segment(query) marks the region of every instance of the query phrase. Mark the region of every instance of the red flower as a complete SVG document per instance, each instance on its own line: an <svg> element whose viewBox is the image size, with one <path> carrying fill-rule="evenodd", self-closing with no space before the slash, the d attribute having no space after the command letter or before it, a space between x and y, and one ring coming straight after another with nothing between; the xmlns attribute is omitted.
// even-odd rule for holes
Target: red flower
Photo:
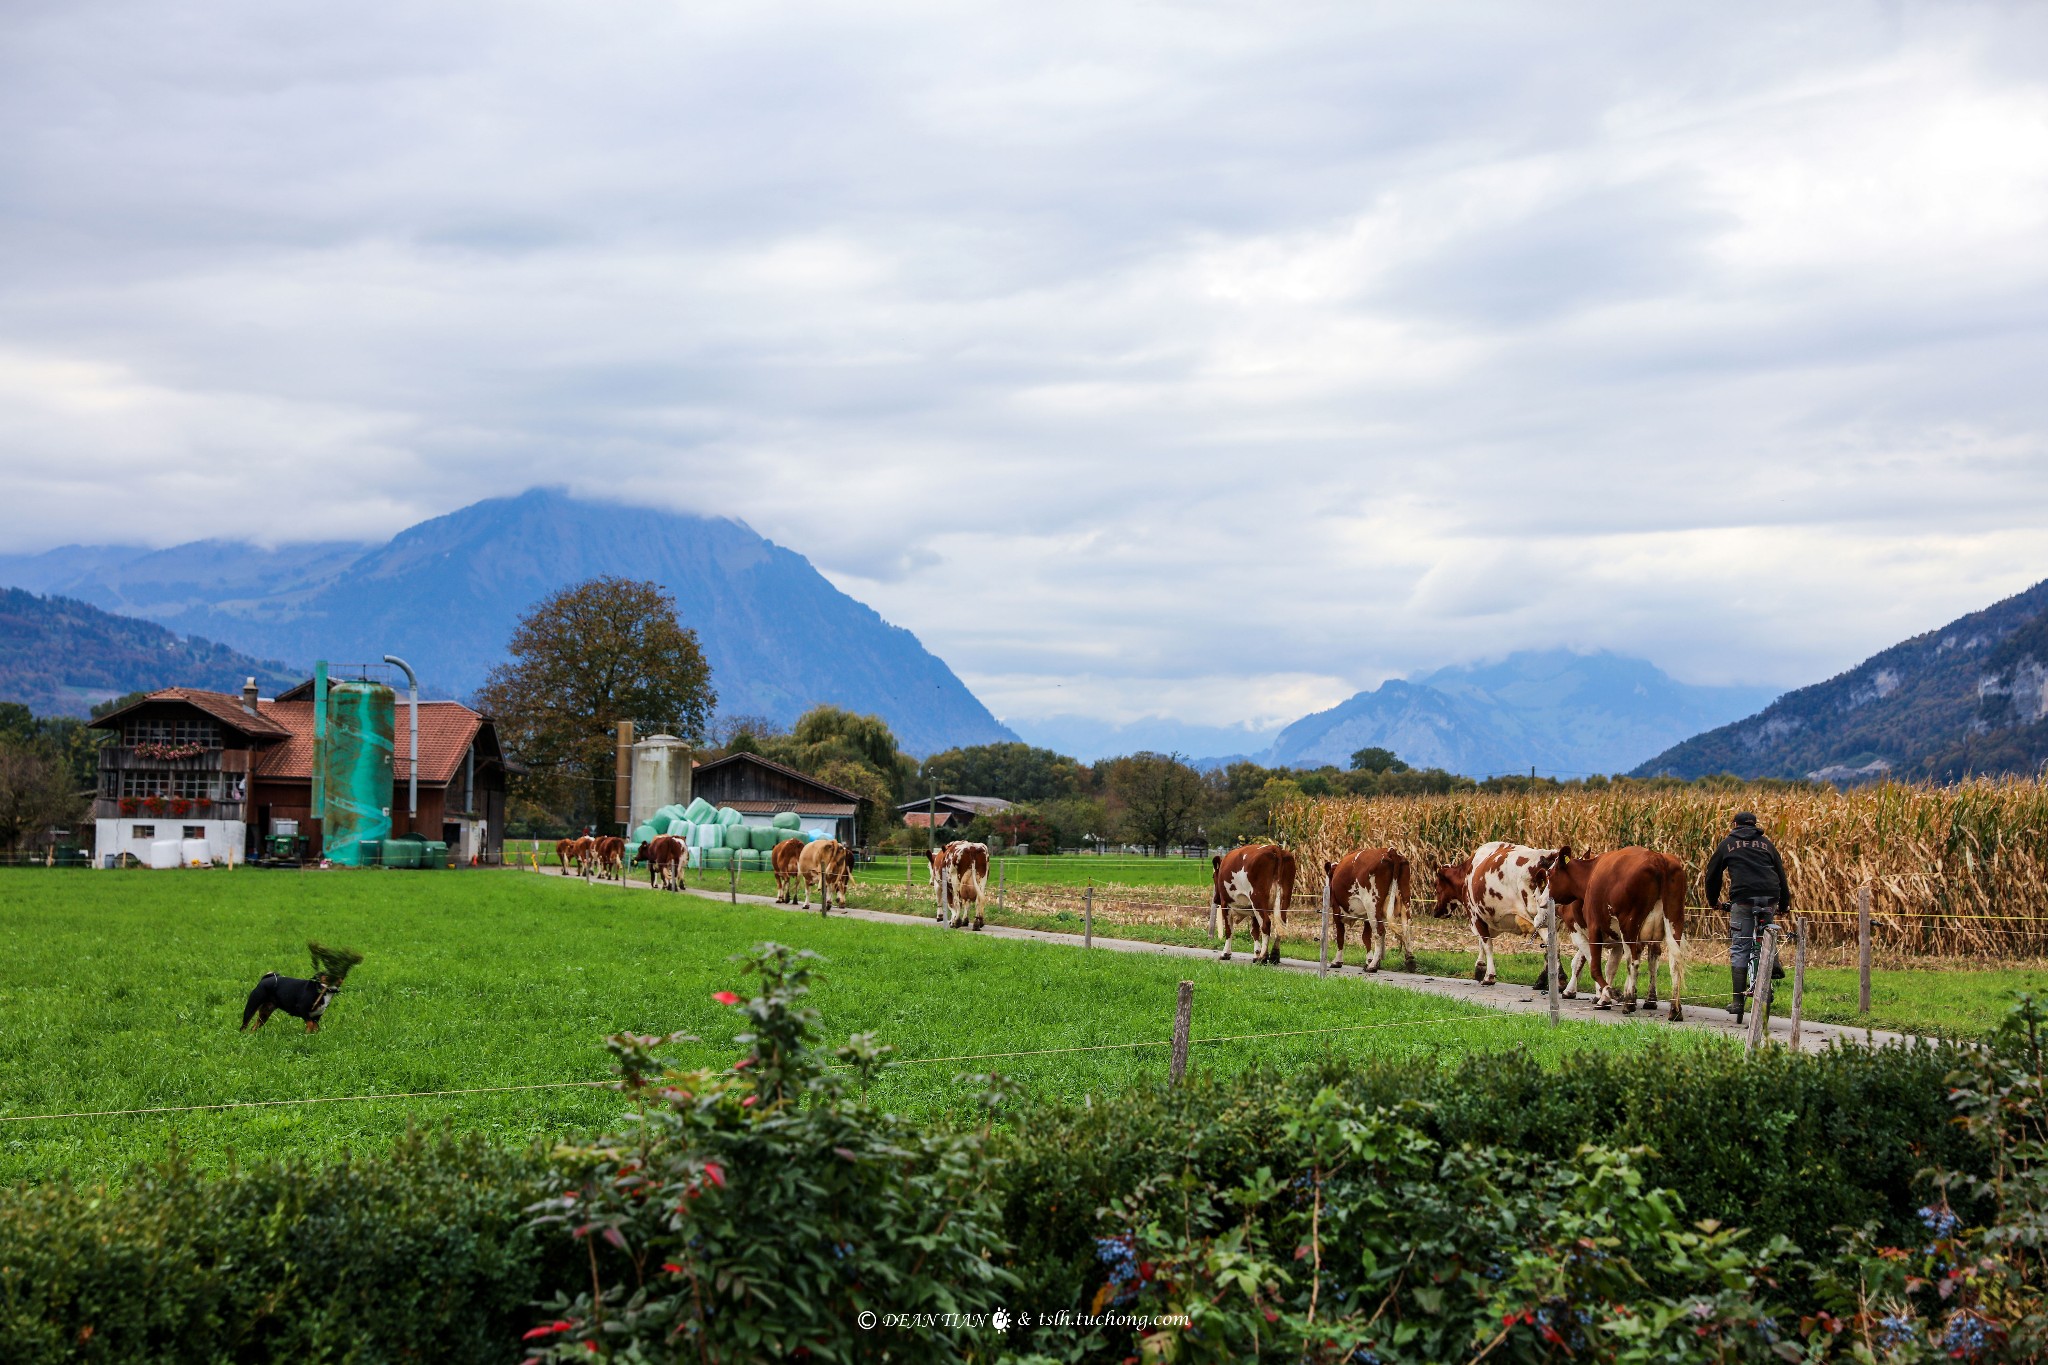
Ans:
<svg viewBox="0 0 2048 1365"><path fill-rule="evenodd" d="M725 1186L725 1174L721 1164L715 1161L706 1161L703 1167L705 1176L715 1185L721 1187Z"/></svg>
<svg viewBox="0 0 2048 1365"><path fill-rule="evenodd" d="M529 1330L523 1336L522 1340L531 1340L572 1330L575 1324L569 1320L559 1320L552 1323Z"/></svg>
<svg viewBox="0 0 2048 1365"><path fill-rule="evenodd" d="M713 994L712 998L717 1002L726 1005L734 1005L740 1002L741 998L738 994L730 991L720 991Z"/></svg>
<svg viewBox="0 0 2048 1365"><path fill-rule="evenodd" d="M681 1274L685 1273L683 1267L677 1263L669 1262L664 1262L662 1268L663 1270L672 1274Z"/></svg>
<svg viewBox="0 0 2048 1365"><path fill-rule="evenodd" d="M752 1057L747 1057L741 1059L734 1064L733 1069L736 1071L740 1071L754 1065L756 1059Z"/></svg>
<svg viewBox="0 0 2048 1365"><path fill-rule="evenodd" d="M748 1109L757 1103L758 1096L752 1095L748 1095L741 1100L741 1106Z"/></svg>

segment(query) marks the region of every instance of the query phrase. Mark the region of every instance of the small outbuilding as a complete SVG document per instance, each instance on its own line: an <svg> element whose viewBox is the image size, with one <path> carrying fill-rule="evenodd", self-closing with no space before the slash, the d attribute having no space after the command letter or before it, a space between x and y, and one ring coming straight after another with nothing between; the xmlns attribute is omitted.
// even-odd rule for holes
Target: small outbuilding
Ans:
<svg viewBox="0 0 2048 1365"><path fill-rule="evenodd" d="M1001 798L955 794L940 794L903 803L896 808L906 826L921 829L929 827L941 830L963 828L980 815L992 816L1011 808L1014 803Z"/></svg>

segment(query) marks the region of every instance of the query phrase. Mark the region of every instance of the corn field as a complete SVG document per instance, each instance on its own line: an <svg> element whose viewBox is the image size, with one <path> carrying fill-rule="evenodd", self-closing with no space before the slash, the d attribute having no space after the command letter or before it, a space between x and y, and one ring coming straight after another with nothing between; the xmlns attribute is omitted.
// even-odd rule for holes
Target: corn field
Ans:
<svg viewBox="0 0 2048 1365"><path fill-rule="evenodd" d="M1428 896L1435 867L1459 861L1490 839L1594 853L1635 844L1682 858L1693 878L1687 937L1725 935L1725 921L1703 909L1703 867L1738 810L1751 809L1784 858L1795 909L1809 916L1809 934L1822 947L1855 941L1857 887L1871 885L1874 940L1889 955L2029 959L2048 955L2048 786L2039 781L1989 780L1942 787L1883 784L1846 791L1574 789L1548 794L1464 794L1436 797L1322 799L1298 802L1275 813L1281 840L1301 858L1299 895L1320 896L1323 863L1361 846L1393 846L1416 864L1418 901Z"/></svg>

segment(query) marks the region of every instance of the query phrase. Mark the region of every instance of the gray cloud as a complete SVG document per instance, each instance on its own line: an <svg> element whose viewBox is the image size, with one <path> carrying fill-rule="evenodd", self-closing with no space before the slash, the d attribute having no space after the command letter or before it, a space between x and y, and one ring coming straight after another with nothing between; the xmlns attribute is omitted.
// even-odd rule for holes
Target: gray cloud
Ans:
<svg viewBox="0 0 2048 1365"><path fill-rule="evenodd" d="M925 638L1004 714L1270 724L1392 675L1560 642L1645 655L1693 681L1803 682L2048 574L2048 413L2038 377L2048 356L2048 13L2001 5L1297 7L488 5L309 7L227 0L173 10L141 3L15 4L0 29L0 463L11 488L6 550L74 540L370 537L483 496L541 482L747 519Z"/></svg>

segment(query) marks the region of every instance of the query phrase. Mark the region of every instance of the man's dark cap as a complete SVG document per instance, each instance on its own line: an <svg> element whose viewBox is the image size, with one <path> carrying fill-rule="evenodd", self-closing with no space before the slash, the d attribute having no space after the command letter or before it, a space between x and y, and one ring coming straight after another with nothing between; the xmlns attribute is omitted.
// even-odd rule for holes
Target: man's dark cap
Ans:
<svg viewBox="0 0 2048 1365"><path fill-rule="evenodd" d="M1756 817L1752 812L1742 811L1734 816L1733 823L1737 825L1756 825Z"/></svg>

